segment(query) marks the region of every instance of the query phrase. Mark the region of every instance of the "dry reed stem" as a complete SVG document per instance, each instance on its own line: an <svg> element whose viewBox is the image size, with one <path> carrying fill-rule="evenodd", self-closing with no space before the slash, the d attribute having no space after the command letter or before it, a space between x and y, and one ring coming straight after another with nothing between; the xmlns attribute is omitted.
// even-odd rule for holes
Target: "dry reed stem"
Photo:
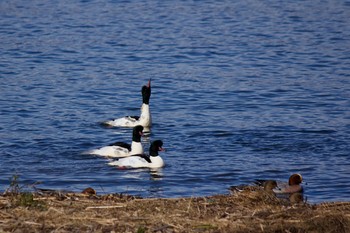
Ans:
<svg viewBox="0 0 350 233"><path fill-rule="evenodd" d="M91 209L104 209L119 208L124 208L127 206L123 205L117 205L113 206L89 206L85 208L86 210Z"/></svg>

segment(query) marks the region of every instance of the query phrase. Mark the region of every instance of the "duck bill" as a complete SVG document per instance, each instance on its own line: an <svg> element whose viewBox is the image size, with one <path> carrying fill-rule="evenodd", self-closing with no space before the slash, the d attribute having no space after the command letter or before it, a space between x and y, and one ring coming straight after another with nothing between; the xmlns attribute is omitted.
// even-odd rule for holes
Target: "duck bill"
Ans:
<svg viewBox="0 0 350 233"><path fill-rule="evenodd" d="M159 147L159 151L165 151L165 148Z"/></svg>
<svg viewBox="0 0 350 233"><path fill-rule="evenodd" d="M149 89L151 86L151 79L149 79L147 86Z"/></svg>

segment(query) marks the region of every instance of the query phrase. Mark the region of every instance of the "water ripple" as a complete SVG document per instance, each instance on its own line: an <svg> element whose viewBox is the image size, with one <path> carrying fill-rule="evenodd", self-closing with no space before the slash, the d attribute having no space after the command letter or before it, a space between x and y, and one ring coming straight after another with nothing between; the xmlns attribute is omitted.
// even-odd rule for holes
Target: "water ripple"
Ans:
<svg viewBox="0 0 350 233"><path fill-rule="evenodd" d="M310 202L348 199L350 189L348 184L350 127L349 122L350 73L349 4L345 1L308 2L234 1L198 1L170 3L156 0L142 2L128 1L61 1L60 3L16 0L0 2L0 32L2 36L0 47L0 146L1 166L0 191L6 188L12 175L19 174L23 183L41 182L40 187L73 190L80 190L92 185L99 193L120 192L155 197L200 196L228 192L228 186L249 183L258 178L274 178L287 179L291 173L301 172L307 182L306 194ZM108 159L83 155L84 151L117 141L130 141L130 129L105 129L98 124L104 120L126 115L138 115L141 102L140 88L151 78L153 83L151 106L154 124L150 133L142 142L146 148L151 140L162 139L167 150L163 155L167 166L157 172L143 169L133 171L119 170L108 165Z"/></svg>

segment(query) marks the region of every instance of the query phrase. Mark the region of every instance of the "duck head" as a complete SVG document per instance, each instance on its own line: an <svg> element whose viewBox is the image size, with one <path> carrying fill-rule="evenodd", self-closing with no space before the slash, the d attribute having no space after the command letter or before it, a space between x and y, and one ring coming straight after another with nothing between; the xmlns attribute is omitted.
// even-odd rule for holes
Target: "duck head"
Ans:
<svg viewBox="0 0 350 233"><path fill-rule="evenodd" d="M150 79L147 85L144 85L141 90L143 101L144 104L149 104L149 102L151 94L151 79Z"/></svg>
<svg viewBox="0 0 350 233"><path fill-rule="evenodd" d="M144 127L140 125L138 125L134 127L133 130L133 141L137 142L141 142L141 136L143 136L143 133Z"/></svg>
<svg viewBox="0 0 350 233"><path fill-rule="evenodd" d="M161 140L156 140L152 142L150 148L149 152L151 156L158 156L158 152L160 151L164 151L163 147L162 149L163 143Z"/></svg>
<svg viewBox="0 0 350 233"><path fill-rule="evenodd" d="M289 180L289 184L290 186L293 185L300 185L298 184L302 183L303 180L301 175L299 174L294 174L290 176Z"/></svg>
<svg viewBox="0 0 350 233"><path fill-rule="evenodd" d="M264 185L264 190L268 192L272 192L273 189L277 187L277 182L274 180L267 180L266 182L265 180L263 187Z"/></svg>

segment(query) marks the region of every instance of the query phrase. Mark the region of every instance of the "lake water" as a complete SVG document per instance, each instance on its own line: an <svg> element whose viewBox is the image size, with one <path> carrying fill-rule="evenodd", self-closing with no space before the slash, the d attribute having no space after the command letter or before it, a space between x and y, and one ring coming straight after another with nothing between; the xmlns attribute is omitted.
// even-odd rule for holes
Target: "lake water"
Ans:
<svg viewBox="0 0 350 233"><path fill-rule="evenodd" d="M273 1L250 0L246 1L130 1L101 1L43 1L5 0L0 2L0 175L0 190L4 191L9 185L11 177L17 174L22 185L42 182L35 187L76 191L92 186L99 193L125 193L151 197L170 197L201 196L227 193L231 185L248 184L257 179L277 178L285 181L293 173L301 173L307 183L305 193L309 202L350 201L350 2L341 0ZM81 154L86 150L100 147L116 141L131 142L131 129L119 128L108 129L99 125L102 121L127 115L138 115L141 104L141 88L151 77L153 86L150 104L154 123L150 134L142 139L146 152L150 141L161 138L167 151L161 154L168 166L156 171L146 169L132 170L120 170L108 165L108 159Z"/></svg>

